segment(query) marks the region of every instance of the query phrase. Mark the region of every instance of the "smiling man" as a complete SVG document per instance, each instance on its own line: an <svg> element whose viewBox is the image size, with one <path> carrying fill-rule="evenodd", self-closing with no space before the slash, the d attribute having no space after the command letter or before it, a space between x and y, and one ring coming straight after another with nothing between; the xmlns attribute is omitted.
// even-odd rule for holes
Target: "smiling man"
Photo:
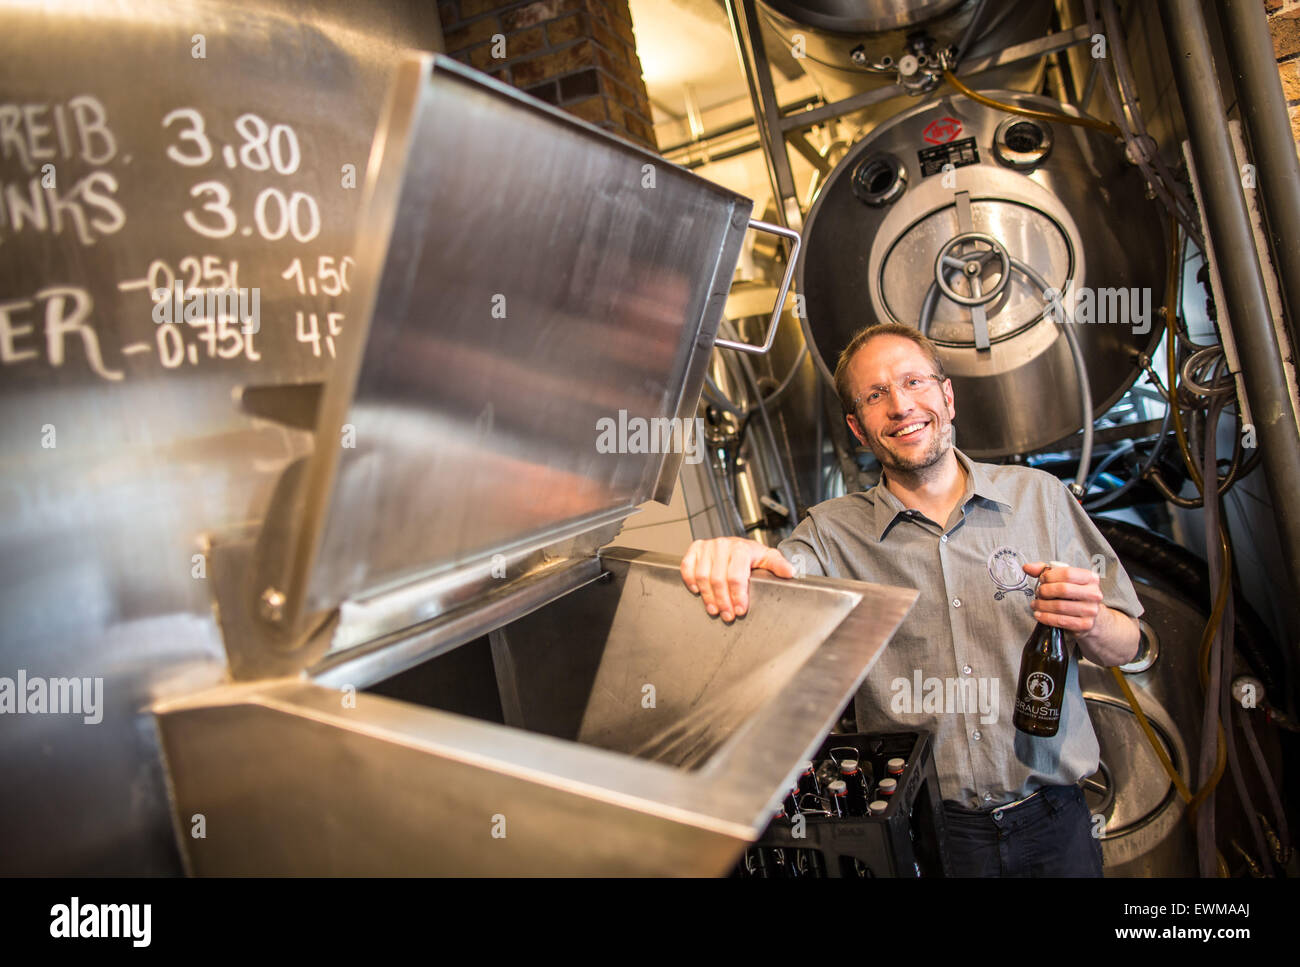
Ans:
<svg viewBox="0 0 1300 967"><path fill-rule="evenodd" d="M953 446L954 396L934 344L909 326L883 324L860 330L841 354L834 379L849 428L883 466L878 486L818 504L777 549L736 537L694 542L681 562L683 580L713 614L728 622L747 612L750 569L762 568L784 578L802 572L916 588L921 595L857 694L857 726L862 733L922 728L932 733L946 820L951 874L1101 876L1103 853L1078 781L1097 770L1099 749L1078 681L1078 656L1108 667L1130 661L1138 651L1141 605L1117 557L1063 483L1046 472L1020 466L998 466L972 461ZM1037 620L1065 629L1073 642L1058 734L1050 738L1029 737L1012 726L1021 651Z"/></svg>

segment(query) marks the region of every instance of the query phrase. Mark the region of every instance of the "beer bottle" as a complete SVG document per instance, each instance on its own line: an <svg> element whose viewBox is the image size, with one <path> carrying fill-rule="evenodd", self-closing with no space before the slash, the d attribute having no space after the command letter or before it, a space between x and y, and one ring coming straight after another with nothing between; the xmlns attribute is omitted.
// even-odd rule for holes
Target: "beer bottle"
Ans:
<svg viewBox="0 0 1300 967"><path fill-rule="evenodd" d="M877 787L877 793L881 800L887 800L890 796L894 795L897 789L897 780L887 777L880 781Z"/></svg>
<svg viewBox="0 0 1300 967"><path fill-rule="evenodd" d="M801 812L799 801L801 797L799 787L795 784L790 790L783 801L784 815L782 818L792 819Z"/></svg>
<svg viewBox="0 0 1300 967"><path fill-rule="evenodd" d="M843 817L848 815L847 798L847 786L843 780L834 780L828 785L831 815L835 817Z"/></svg>
<svg viewBox="0 0 1300 967"><path fill-rule="evenodd" d="M773 863L768 851L764 847L752 846L746 849L744 861L745 868L748 875L755 878L773 878Z"/></svg>
<svg viewBox="0 0 1300 967"><path fill-rule="evenodd" d="M873 816L881 815L887 811L889 803L884 800L873 800L869 805L869 814Z"/></svg>
<svg viewBox="0 0 1300 967"><path fill-rule="evenodd" d="M1063 629L1037 622L1023 649L1013 719L1014 726L1022 732L1035 737L1051 737L1057 734L1068 669L1068 656ZM1060 562L1053 561L1047 566L1052 568L1069 566Z"/></svg>
<svg viewBox="0 0 1300 967"><path fill-rule="evenodd" d="M799 778L797 787L801 796L811 794L820 797L821 792L812 761L806 762L803 770Z"/></svg>
<svg viewBox="0 0 1300 967"><path fill-rule="evenodd" d="M810 849L800 849L796 851L795 859L801 878L820 878L826 875L820 852Z"/></svg>
<svg viewBox="0 0 1300 967"><path fill-rule="evenodd" d="M886 774L890 777L901 780L905 767L906 763L905 759L898 757L894 757L889 759L886 765Z"/></svg>
<svg viewBox="0 0 1300 967"><path fill-rule="evenodd" d="M856 759L844 759L840 765L840 777L846 785L846 799L848 814L854 816L861 816L866 814L868 796L863 776Z"/></svg>

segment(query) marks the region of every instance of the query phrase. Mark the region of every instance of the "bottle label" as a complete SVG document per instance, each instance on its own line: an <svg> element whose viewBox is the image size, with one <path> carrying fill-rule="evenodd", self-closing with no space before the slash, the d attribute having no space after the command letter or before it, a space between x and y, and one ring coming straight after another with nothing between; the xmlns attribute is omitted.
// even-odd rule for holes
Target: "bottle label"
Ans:
<svg viewBox="0 0 1300 967"><path fill-rule="evenodd" d="M1017 713L1037 719L1047 721L1054 721L1059 719L1061 709L1053 707L1049 704L1017 698L1015 707Z"/></svg>

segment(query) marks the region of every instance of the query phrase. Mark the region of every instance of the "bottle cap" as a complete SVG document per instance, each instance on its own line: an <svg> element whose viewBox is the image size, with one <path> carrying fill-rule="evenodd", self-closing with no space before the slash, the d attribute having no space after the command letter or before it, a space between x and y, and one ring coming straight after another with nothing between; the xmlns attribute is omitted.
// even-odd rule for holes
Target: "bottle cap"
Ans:
<svg viewBox="0 0 1300 967"><path fill-rule="evenodd" d="M881 800L873 800L869 805L868 809L870 814L877 815L884 813L888 808L888 802Z"/></svg>
<svg viewBox="0 0 1300 967"><path fill-rule="evenodd" d="M878 791L881 795L886 796L892 795L896 792L897 783L895 779L891 778L883 778L878 785Z"/></svg>
<svg viewBox="0 0 1300 967"><path fill-rule="evenodd" d="M895 757L888 760L886 766L886 771L892 775L901 775L905 767L905 760L900 757Z"/></svg>
<svg viewBox="0 0 1300 967"><path fill-rule="evenodd" d="M856 774L858 770L858 760L854 759L844 759L840 765L840 771L842 775L849 775Z"/></svg>
<svg viewBox="0 0 1300 967"><path fill-rule="evenodd" d="M846 795L847 789L847 784L842 780L835 780L830 782L828 787L832 794L837 796Z"/></svg>

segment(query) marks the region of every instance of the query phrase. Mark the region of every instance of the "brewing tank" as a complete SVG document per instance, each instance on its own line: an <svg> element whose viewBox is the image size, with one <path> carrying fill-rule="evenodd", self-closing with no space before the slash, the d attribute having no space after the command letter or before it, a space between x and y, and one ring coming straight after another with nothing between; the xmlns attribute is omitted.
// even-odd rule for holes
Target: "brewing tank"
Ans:
<svg viewBox="0 0 1300 967"><path fill-rule="evenodd" d="M1107 411L1139 373L1138 356L1157 344L1167 244L1163 216L1115 139L1100 130L1019 116L954 95L928 101L886 123L854 146L828 178L810 210L797 280L819 350L831 368L856 329L877 321L922 326L937 343L957 399L957 445L977 459L1030 452L1063 440L1082 427L1079 381L1063 327L1067 318L1078 337L1092 395L1093 417ZM1010 105L1060 113L1071 110L1043 96L998 91L993 98Z"/></svg>
<svg viewBox="0 0 1300 967"><path fill-rule="evenodd" d="M900 83L908 93L879 102L849 116L867 129L913 106L913 97L933 91L943 82L937 56L966 45L962 60L969 64L1046 34L1052 10L1051 0L1021 0L1003 5L983 4L978 0L761 0L759 6L765 25L797 59L800 66L816 80L826 98L833 101ZM980 86L1036 91L1042 83L1043 59L1033 58L978 72Z"/></svg>

